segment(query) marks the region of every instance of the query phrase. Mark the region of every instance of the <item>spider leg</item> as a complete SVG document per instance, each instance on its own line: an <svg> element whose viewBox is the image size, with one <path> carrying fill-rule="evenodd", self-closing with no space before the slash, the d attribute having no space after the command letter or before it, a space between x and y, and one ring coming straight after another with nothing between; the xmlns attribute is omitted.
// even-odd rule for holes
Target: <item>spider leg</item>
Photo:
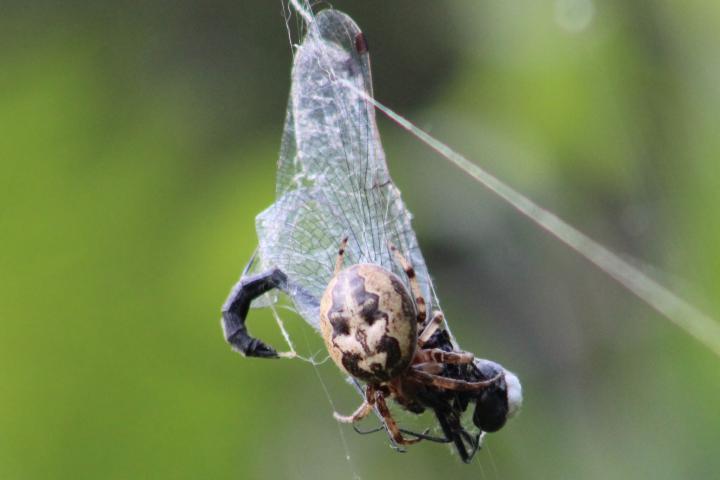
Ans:
<svg viewBox="0 0 720 480"><path fill-rule="evenodd" d="M279 268L274 268L265 272L255 275L241 278L239 282L234 286L222 309L222 324L226 341L232 345L234 349L246 356L269 358L278 358L278 353L274 348L255 338L250 335L245 324L249 308L252 301L261 295L275 288L284 289L287 284L287 277Z"/></svg>
<svg viewBox="0 0 720 480"><path fill-rule="evenodd" d="M444 390L457 391L479 391L492 386L502 377L502 372L489 380L474 382L469 382L462 380L454 379L426 372L422 369L428 369L432 364L425 363L420 369L416 364L408 370L408 377L423 384Z"/></svg>
<svg viewBox="0 0 720 480"><path fill-rule="evenodd" d="M348 416L343 416L334 411L334 416L337 421L344 423L352 423L356 432L364 434L367 433L374 433L377 429L365 432L357 428L354 424L367 416L372 410L374 405L376 406L394 442L398 445L409 445L418 442L428 435L423 434L409 433L417 438L413 439L405 439L402 435L402 430L398 428L397 424L391 415L386 403L382 392L375 389L372 385L368 385L366 391L366 399L354 413ZM403 450L399 447L398 450Z"/></svg>
<svg viewBox="0 0 720 480"><path fill-rule="evenodd" d="M346 235L342 240L339 248L334 271L333 275L335 275L342 270L344 260L344 256L345 250L348 242L348 238Z"/></svg>
<svg viewBox="0 0 720 480"><path fill-rule="evenodd" d="M448 352L437 348L431 349L423 349L418 351L415 358L419 365L424 362L433 362L445 364L469 364L474 362L474 354L469 352L459 351Z"/></svg>
<svg viewBox="0 0 720 480"><path fill-rule="evenodd" d="M421 348L425 344L440 326L444 320L444 316L442 312L438 311L434 311L431 319L424 328L418 337L418 344Z"/></svg>
<svg viewBox="0 0 720 480"><path fill-rule="evenodd" d="M424 325L427 315L426 309L427 311L426 303L419 286L414 269L410 263L397 249L393 244L389 244L390 249L394 255L397 262L403 269L410 283L412 292L415 297L415 302L417 309L417 322L418 326Z"/></svg>
<svg viewBox="0 0 720 480"><path fill-rule="evenodd" d="M447 438L439 437L428 435L430 429L426 429L423 433L418 433L411 430L400 428L400 432L404 434L432 442L439 443L449 443L453 441ZM376 433L385 429L385 426L383 425L367 430L363 430L359 428L356 424L353 424L353 428L355 432L362 435L366 435Z"/></svg>
<svg viewBox="0 0 720 480"><path fill-rule="evenodd" d="M359 421L365 418L372 411L373 405L366 399L357 409L357 410L350 415L345 416L340 414L336 412L333 413L334 418L339 422L344 423L354 423Z"/></svg>
<svg viewBox="0 0 720 480"><path fill-rule="evenodd" d="M399 453L406 453L406 450L397 445L386 427L380 414L376 408L374 412L382 424L380 428L385 430L388 434L388 438L390 443L391 448ZM356 390L361 396L365 398L367 397L366 392L361 385L357 379L350 377L352 383ZM357 430L355 424L353 424L353 428Z"/></svg>
<svg viewBox="0 0 720 480"><path fill-rule="evenodd" d="M344 423L355 423L365 418L372 412L375 401L375 389L370 383L366 388L364 402L350 415L342 415L336 412L333 413L334 418L339 422Z"/></svg>
<svg viewBox="0 0 720 480"><path fill-rule="evenodd" d="M428 435L430 429L426 429L423 433L419 433L404 429L401 428L400 431L402 434L413 436L419 439L426 440L431 442L440 443L450 443L453 441L446 437L440 437Z"/></svg>
<svg viewBox="0 0 720 480"><path fill-rule="evenodd" d="M398 445L410 445L418 442L422 440L422 438L407 439L403 437L402 433L392 415L385 401L384 395L380 390L375 393L375 401L378 411L382 417L385 424L394 441Z"/></svg>
<svg viewBox="0 0 720 480"><path fill-rule="evenodd" d="M427 433L431 430L427 429L422 433L418 433L411 430L400 428L400 432L404 434L432 442L439 443L449 443L453 441L449 439L441 437L432 436ZM386 429L383 424L379 426L368 430L363 430L359 428L356 424L353 424L353 428L355 432L362 435L366 435L376 433Z"/></svg>
<svg viewBox="0 0 720 480"><path fill-rule="evenodd" d="M443 365L441 363L431 362L426 362L413 364L412 368L430 374L436 375L440 375L444 369Z"/></svg>
<svg viewBox="0 0 720 480"><path fill-rule="evenodd" d="M383 425L373 428L369 430L363 430L359 428L356 424L353 424L352 426L355 432L362 435L366 435L376 433L385 429Z"/></svg>

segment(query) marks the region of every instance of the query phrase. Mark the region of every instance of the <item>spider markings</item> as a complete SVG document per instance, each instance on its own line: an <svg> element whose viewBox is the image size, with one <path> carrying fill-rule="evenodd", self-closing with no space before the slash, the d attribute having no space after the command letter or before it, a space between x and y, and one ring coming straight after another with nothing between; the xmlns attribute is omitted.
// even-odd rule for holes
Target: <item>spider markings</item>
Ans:
<svg viewBox="0 0 720 480"><path fill-rule="evenodd" d="M344 370L353 376L367 382L383 382L395 377L407 368L415 352L417 328L414 320L416 313L411 297L398 277L380 266L369 264L357 264L341 271L332 279L321 300L320 315L321 332L333 360Z"/></svg>

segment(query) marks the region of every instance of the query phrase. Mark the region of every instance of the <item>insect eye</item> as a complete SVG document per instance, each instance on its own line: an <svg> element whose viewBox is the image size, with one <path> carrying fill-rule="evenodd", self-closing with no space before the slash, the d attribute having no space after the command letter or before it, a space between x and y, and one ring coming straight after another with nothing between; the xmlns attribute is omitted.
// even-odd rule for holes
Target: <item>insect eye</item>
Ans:
<svg viewBox="0 0 720 480"><path fill-rule="evenodd" d="M508 410L507 392L504 380L501 380L497 386L493 386L483 391L477 399L475 411L473 415L473 423L484 432L494 432L502 428L507 420Z"/></svg>
<svg viewBox="0 0 720 480"><path fill-rule="evenodd" d="M477 427L486 432L495 432L504 426L508 417L509 407L508 403L507 384L505 380L505 375L502 375L496 383L480 392L476 399L476 407L473 416L473 422ZM478 359L474 362L475 374L478 380L487 380L496 376L504 371L502 367L494 362Z"/></svg>

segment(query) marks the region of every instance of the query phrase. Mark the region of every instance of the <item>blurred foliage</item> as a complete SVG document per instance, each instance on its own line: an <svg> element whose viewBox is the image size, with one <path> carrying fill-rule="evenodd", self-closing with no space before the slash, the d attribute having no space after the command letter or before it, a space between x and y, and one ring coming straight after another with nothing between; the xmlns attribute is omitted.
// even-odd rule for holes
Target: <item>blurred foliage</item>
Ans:
<svg viewBox="0 0 720 480"><path fill-rule="evenodd" d="M280 1L182 2L5 2L0 20L0 289L0 478L351 478L355 474L365 478L709 478L718 471L720 368L714 355L411 138L380 119L391 171L409 206L446 313L464 347L516 370L524 384L526 401L522 414L490 439L475 465L463 466L444 446L420 444L402 456L391 451L381 434L360 437L333 422L332 408L350 412L358 400L332 364L314 368L299 361L245 360L228 349L219 329L219 306L255 247L254 216L273 201L274 170L289 83L290 47ZM657 267L653 274L715 317L720 317L720 136L718 130L720 67L716 52L720 5L712 2L556 0L552 1L338 2L333 5L353 15L370 39L378 98L615 250ZM283 345L269 312L255 310L250 321L254 334ZM299 321L287 320L298 343L316 346L317 337Z"/></svg>

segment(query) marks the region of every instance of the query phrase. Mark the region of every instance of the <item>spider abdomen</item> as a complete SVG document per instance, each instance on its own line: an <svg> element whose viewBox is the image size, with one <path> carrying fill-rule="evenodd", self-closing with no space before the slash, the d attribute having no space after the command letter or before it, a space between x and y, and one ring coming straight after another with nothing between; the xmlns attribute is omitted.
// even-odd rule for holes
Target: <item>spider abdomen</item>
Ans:
<svg viewBox="0 0 720 480"><path fill-rule="evenodd" d="M333 277L323 295L320 307L320 323L322 334L331 357L340 368L352 376L364 381L375 383L385 382L403 373L410 363L414 355L417 341L417 326L415 305L405 286L396 275L380 266L372 264L357 264L342 270Z"/></svg>

